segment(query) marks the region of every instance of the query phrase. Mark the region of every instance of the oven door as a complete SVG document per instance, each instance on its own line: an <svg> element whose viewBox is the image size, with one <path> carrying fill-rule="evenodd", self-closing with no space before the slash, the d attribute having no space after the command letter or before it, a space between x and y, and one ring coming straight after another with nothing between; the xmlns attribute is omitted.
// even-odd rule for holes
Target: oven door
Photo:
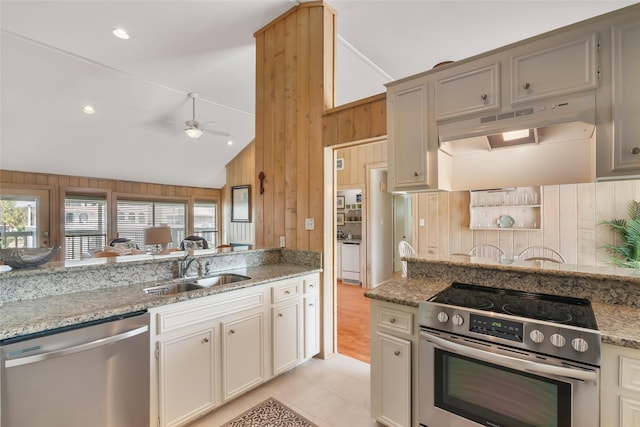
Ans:
<svg viewBox="0 0 640 427"><path fill-rule="evenodd" d="M496 427L597 427L599 423L599 392L598 387L599 369L577 363L573 365L563 361L497 345L444 333L423 330L420 335L419 352L419 418L421 426L432 427L452 426L461 427L491 426Z"/></svg>

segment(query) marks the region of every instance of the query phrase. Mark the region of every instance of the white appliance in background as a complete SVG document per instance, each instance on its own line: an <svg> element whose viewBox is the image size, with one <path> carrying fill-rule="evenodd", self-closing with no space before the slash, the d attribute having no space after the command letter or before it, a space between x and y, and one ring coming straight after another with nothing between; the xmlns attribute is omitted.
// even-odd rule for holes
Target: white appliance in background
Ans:
<svg viewBox="0 0 640 427"><path fill-rule="evenodd" d="M360 242L350 242L342 242L342 257L341 261L342 269L342 282L347 283L355 284L359 285L361 283L360 278Z"/></svg>

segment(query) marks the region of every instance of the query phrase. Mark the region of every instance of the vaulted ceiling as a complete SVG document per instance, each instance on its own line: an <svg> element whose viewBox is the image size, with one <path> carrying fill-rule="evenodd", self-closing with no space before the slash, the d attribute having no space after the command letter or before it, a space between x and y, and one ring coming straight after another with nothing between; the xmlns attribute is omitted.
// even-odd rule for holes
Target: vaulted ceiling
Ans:
<svg viewBox="0 0 640 427"><path fill-rule="evenodd" d="M218 188L225 184L225 165L254 138L255 71L254 32L297 4L291 0L224 1L216 0L34 1L0 1L1 46L0 105L0 169L5 169ZM442 60L458 60L556 28L635 3L631 1L606 0L540 1L453 1L337 0L326 2L337 11L336 95L338 105L383 92L385 83L426 70ZM192 119L191 91L200 94L196 104L196 118L211 129L229 133L231 138L207 133L195 140L184 135L185 121ZM111 32L115 26L128 30L130 40L117 39ZM89 116L80 110L89 103L97 112Z"/></svg>

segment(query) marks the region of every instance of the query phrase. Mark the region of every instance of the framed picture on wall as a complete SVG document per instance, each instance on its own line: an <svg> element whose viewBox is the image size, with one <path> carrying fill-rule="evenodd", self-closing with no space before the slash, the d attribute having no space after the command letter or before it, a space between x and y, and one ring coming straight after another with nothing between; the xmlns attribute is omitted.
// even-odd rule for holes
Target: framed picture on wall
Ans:
<svg viewBox="0 0 640 427"><path fill-rule="evenodd" d="M336 214L336 225L344 225L345 223L345 213L341 212Z"/></svg>
<svg viewBox="0 0 640 427"><path fill-rule="evenodd" d="M337 158L336 161L336 170L344 170L344 158Z"/></svg>
<svg viewBox="0 0 640 427"><path fill-rule="evenodd" d="M231 217L231 222L243 222L247 223L251 222L250 189L250 185L243 185L241 186L231 186L231 200L232 204Z"/></svg>
<svg viewBox="0 0 640 427"><path fill-rule="evenodd" d="M345 196L340 196L339 194L336 199L336 209L345 209Z"/></svg>

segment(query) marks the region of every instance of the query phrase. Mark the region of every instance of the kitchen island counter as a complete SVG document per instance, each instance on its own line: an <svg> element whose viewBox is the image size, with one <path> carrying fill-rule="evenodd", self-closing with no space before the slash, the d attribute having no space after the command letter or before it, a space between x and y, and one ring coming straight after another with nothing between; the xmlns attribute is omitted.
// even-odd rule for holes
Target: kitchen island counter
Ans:
<svg viewBox="0 0 640 427"><path fill-rule="evenodd" d="M596 319L602 338L602 342L625 347L640 349L640 310L638 296L640 285L636 271L629 272L629 276L625 275L626 271L622 269L607 269L583 268L567 265L542 266L538 263L527 263L523 262L507 265L492 261L485 263L478 260L471 262L455 256L447 258L435 258L431 259L407 258L408 262L409 278L392 280L365 293L366 297L418 308L420 302L429 298L449 286L453 281L520 290L578 297L591 300Z"/></svg>
<svg viewBox="0 0 640 427"><path fill-rule="evenodd" d="M143 288L155 285L174 282L174 280L160 279L147 282L104 287L90 290L45 296L38 298L4 302L0 310L0 340L41 332L149 309L149 308L259 285L271 282L322 271L319 266L287 263L285 259L283 263L277 263L216 271L215 273L232 273L250 276L249 280L169 295L154 295L143 292Z"/></svg>

